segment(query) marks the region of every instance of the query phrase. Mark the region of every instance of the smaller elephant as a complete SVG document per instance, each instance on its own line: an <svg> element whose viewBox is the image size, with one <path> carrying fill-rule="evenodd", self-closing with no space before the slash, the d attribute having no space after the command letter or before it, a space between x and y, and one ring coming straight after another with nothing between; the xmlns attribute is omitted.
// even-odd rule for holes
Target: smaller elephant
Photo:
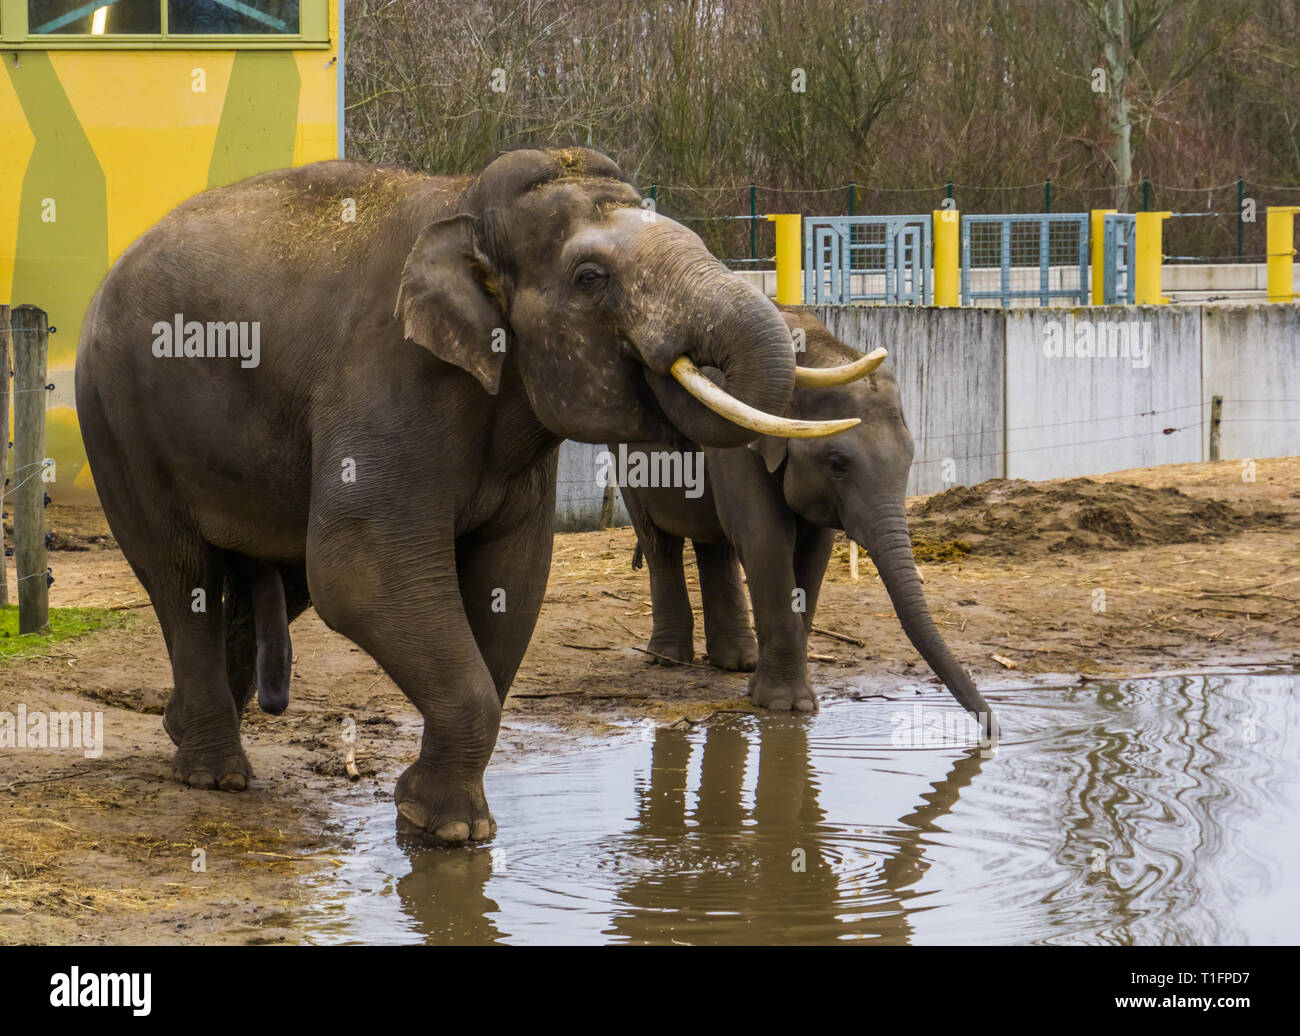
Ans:
<svg viewBox="0 0 1300 1036"><path fill-rule="evenodd" d="M904 500L914 449L893 375L879 366L883 350L867 359L834 338L825 325L804 310L782 310L788 326L805 336L805 366L869 373L845 385L801 371L787 414L795 419L847 415L862 419L856 427L822 439L800 440L763 436L747 446L729 449L704 448L704 487L623 487L623 495L650 573L654 626L648 650L664 659L685 662L693 660L693 618L683 571L683 540L693 540L701 591L708 661L722 669L752 671L750 694L756 703L774 710L816 711L818 705L807 675L807 641L836 530L843 530L870 553L908 638L960 704L993 729L990 708L942 638L927 607L911 547ZM758 639L751 630L737 560L745 569ZM633 442L626 451L666 451L669 446Z"/></svg>

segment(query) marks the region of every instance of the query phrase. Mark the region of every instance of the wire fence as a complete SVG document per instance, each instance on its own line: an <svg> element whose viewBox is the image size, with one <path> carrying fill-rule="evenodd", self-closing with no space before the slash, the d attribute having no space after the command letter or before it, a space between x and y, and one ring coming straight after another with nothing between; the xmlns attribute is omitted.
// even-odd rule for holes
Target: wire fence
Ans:
<svg viewBox="0 0 1300 1036"><path fill-rule="evenodd" d="M973 185L948 182L912 188L886 188L854 183L798 190L754 184L712 187L653 183L642 189L662 214L691 226L728 265L737 269L770 268L775 250L773 225L765 219L767 213L796 212L809 216L924 214L949 204L964 214L1078 213L1114 207L1115 186L1084 187L1046 180L1021 185ZM1205 186L1172 186L1144 179L1129 185L1129 211L1170 211L1177 215L1165 224L1163 242L1167 261L1183 263L1261 263L1266 259L1265 218L1267 206L1300 204L1300 184L1267 184L1240 178Z"/></svg>

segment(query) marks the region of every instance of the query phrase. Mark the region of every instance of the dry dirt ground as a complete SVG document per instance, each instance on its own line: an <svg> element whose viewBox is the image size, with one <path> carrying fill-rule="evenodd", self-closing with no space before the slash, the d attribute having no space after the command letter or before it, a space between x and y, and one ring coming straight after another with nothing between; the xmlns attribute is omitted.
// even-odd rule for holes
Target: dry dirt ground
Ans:
<svg viewBox="0 0 1300 1036"><path fill-rule="evenodd" d="M159 720L172 681L154 616L97 510L51 506L53 605L115 608L120 624L0 664L0 710L98 710L104 713L105 749L95 760L76 750L0 750L0 942L294 942L292 918L308 894L301 878L335 863L330 854L346 842L331 814L331 804L388 798L395 778L415 755L420 727L415 711L371 660L308 612L292 627L295 661L290 710L276 719L250 708L243 738L258 779L242 796L185 789L169 780L172 749ZM1240 462L1174 466L1042 483L998 480L910 501L913 534L932 610L951 646L986 692L1033 674L1119 674L1237 662L1300 663L1300 457L1258 461L1254 481L1244 481ZM554 749L580 736L614 736L639 722L697 721L720 709L746 709L746 676L695 666L656 666L643 651L650 627L648 575L630 567L634 538L630 529L560 536L540 624L506 707L497 756ZM810 645L813 681L824 697L914 693L935 680L902 635L887 597L865 554L855 583L842 541L830 566ZM347 780L341 731L348 716L356 721L360 780Z"/></svg>

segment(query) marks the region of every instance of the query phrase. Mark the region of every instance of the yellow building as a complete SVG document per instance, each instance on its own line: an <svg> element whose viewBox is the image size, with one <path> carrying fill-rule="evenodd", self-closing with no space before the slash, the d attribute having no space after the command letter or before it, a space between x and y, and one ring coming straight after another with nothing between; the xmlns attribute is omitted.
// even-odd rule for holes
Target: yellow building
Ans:
<svg viewBox="0 0 1300 1036"><path fill-rule="evenodd" d="M178 203L193 194L268 170L342 155L343 48L340 0L0 0L0 285L0 301L38 305L57 329L49 343L50 391L46 453L56 460L60 500L93 490L76 421L72 371L84 310L110 265L134 239Z"/></svg>

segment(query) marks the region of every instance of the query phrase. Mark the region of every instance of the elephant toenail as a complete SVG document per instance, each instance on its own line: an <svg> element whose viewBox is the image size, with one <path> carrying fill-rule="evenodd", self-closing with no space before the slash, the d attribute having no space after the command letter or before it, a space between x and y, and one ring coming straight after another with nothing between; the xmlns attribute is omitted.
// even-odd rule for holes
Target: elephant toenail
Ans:
<svg viewBox="0 0 1300 1036"><path fill-rule="evenodd" d="M786 699L782 698L778 698L769 703L768 707L770 711L790 711L791 707L791 703Z"/></svg>
<svg viewBox="0 0 1300 1036"><path fill-rule="evenodd" d="M810 713L816 711L816 704L814 701L805 699L797 702L795 706L798 711Z"/></svg>
<svg viewBox="0 0 1300 1036"><path fill-rule="evenodd" d="M195 770L187 778L188 785L192 788L210 790L216 786L216 782L211 773L205 770Z"/></svg>
<svg viewBox="0 0 1300 1036"><path fill-rule="evenodd" d="M245 776L241 773L232 773L224 775L219 784L220 789L224 791L239 791L246 790L247 786L247 781Z"/></svg>
<svg viewBox="0 0 1300 1036"><path fill-rule="evenodd" d="M400 818L404 819L417 831L423 832L432 818L426 809L416 801L404 801L397 806Z"/></svg>
<svg viewBox="0 0 1300 1036"><path fill-rule="evenodd" d="M492 824L490 820L486 819L478 819L474 824L470 836L472 840L479 841L485 840L491 837L492 833Z"/></svg>
<svg viewBox="0 0 1300 1036"><path fill-rule="evenodd" d="M442 841L457 843L468 840L470 832L469 825L461 821L455 821L443 825L435 830L435 836Z"/></svg>

